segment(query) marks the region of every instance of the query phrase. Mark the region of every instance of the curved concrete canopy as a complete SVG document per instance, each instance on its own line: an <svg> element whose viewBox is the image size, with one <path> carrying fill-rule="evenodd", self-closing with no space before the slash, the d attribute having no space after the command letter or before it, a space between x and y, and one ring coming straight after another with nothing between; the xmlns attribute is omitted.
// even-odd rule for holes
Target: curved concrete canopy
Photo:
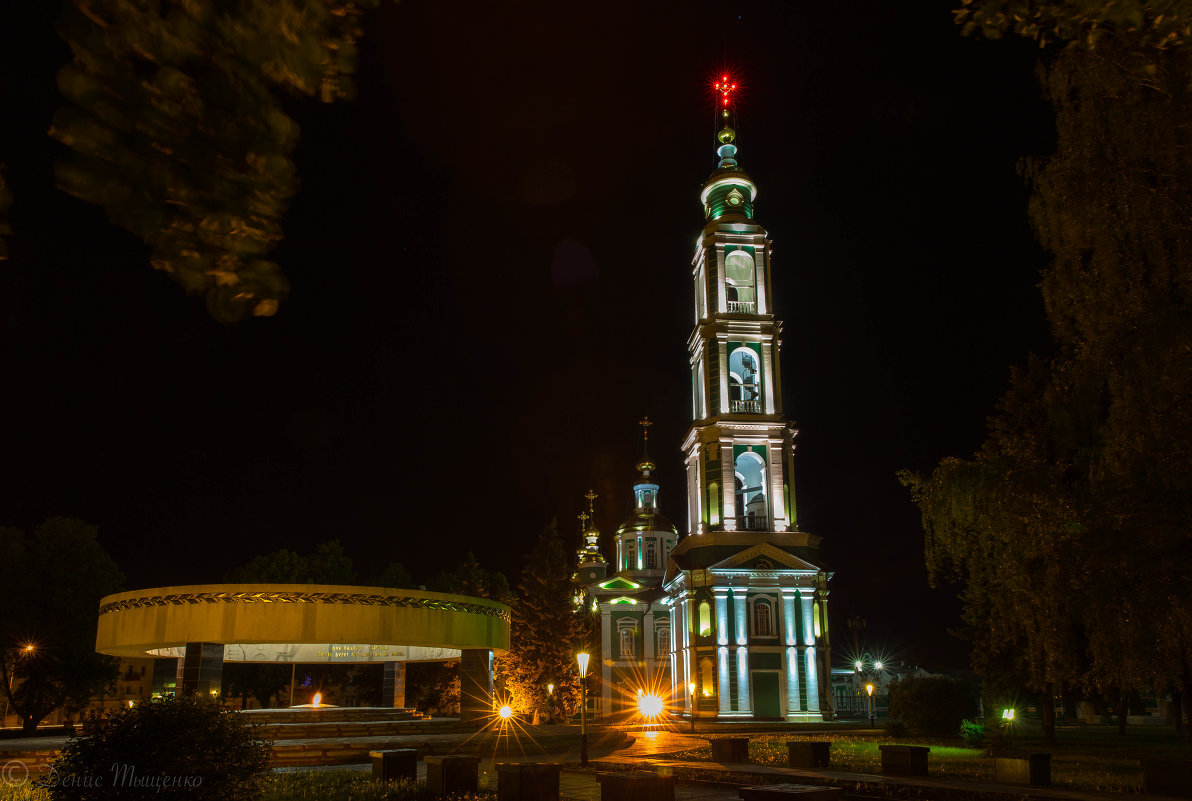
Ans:
<svg viewBox="0 0 1192 801"><path fill-rule="evenodd" d="M101 599L95 650L108 655L131 657L180 657L187 643L223 643L226 661L339 662L374 662L456 659L465 648L505 651L509 648L510 614L508 606L487 599L428 592L361 586L272 584L223 584L154 588L111 595Z"/></svg>

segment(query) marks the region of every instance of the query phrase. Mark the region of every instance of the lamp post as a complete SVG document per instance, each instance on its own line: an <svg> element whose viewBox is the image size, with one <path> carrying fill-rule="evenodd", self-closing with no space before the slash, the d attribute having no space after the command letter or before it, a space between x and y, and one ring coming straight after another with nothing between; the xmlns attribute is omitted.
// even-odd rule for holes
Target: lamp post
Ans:
<svg viewBox="0 0 1192 801"><path fill-rule="evenodd" d="M586 767L588 763L588 746L586 728L586 676L590 655L586 653L578 653L577 658L581 682L581 726L580 753L581 765Z"/></svg>
<svg viewBox="0 0 1192 801"><path fill-rule="evenodd" d="M696 686L694 682L690 682L688 686L691 702L690 719L691 733L695 733L696 697Z"/></svg>
<svg viewBox="0 0 1192 801"><path fill-rule="evenodd" d="M9 698L12 692L12 687L15 676L16 659L23 655L30 655L36 650L36 646L32 643L28 643L20 649L13 661L12 669L9 674L8 691L5 697L5 709L3 718L0 718L0 729L5 728L10 708Z"/></svg>
<svg viewBox="0 0 1192 801"><path fill-rule="evenodd" d="M875 716L873 696L874 685L871 683L866 685L866 689L868 696L869 717L871 729L875 727L875 722L874 720Z"/></svg>

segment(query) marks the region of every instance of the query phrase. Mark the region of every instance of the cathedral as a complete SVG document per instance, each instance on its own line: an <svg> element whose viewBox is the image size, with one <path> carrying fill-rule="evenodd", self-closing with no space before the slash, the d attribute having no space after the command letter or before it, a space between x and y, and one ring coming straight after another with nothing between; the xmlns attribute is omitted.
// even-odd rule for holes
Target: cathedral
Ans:
<svg viewBox="0 0 1192 801"><path fill-rule="evenodd" d="M601 716L615 716L634 710L641 692L659 692L674 712L701 720L815 720L832 718L830 645L827 611L829 573L819 560L820 537L798 530L794 493L793 452L797 430L782 415L780 355L781 325L771 301L771 239L755 219L756 185L738 164L732 118L733 85L726 78L716 85L720 95L717 164L700 195L705 221L692 261L694 327L688 339L692 381L692 424L682 445L686 463L687 529L683 538L660 510L656 467L645 448L633 486L634 510L615 533L615 559L610 568L599 549L591 492L583 519L585 543L576 560L577 602L599 616L601 689L596 712ZM643 420L643 439L648 446L649 420Z"/></svg>

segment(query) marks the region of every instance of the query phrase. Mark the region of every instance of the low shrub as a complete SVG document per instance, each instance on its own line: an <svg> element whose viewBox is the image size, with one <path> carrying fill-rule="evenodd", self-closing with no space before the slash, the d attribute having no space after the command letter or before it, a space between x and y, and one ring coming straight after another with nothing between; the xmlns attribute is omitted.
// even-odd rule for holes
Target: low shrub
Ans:
<svg viewBox="0 0 1192 801"><path fill-rule="evenodd" d="M179 797L194 801L255 801L261 796L269 766L270 744L260 739L248 718L224 710L216 701L195 695L152 701L90 717L83 724L81 737L67 740L46 781L51 801L98 801Z"/></svg>
<svg viewBox="0 0 1192 801"><path fill-rule="evenodd" d="M986 742L986 735L985 726L981 722L964 719L960 725L960 735L968 746L974 748L983 748Z"/></svg>

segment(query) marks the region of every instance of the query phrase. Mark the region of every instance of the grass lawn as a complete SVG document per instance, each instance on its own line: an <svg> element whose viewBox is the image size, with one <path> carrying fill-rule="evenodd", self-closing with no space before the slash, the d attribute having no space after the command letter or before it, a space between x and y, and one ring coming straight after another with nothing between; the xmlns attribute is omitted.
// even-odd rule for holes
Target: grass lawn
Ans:
<svg viewBox="0 0 1192 801"><path fill-rule="evenodd" d="M1014 738L1013 750L1051 752L1051 786L1062 788L1119 792L1142 792L1140 758L1153 757L1192 760L1192 745L1186 733L1178 734L1169 728L1131 728L1123 738L1113 727L1091 727L1083 729L1061 729L1057 734L1057 746L1045 746L1037 728L1023 727ZM787 740L831 740L831 768L874 774L880 774L880 744L926 745L930 747L928 766L930 776L993 782L993 764L985 750L968 748L960 738L894 738L882 735L846 731L826 733L822 729L816 734L751 734L749 746L750 760L757 763L786 766L788 762ZM710 760L710 746L679 754L680 759Z"/></svg>

